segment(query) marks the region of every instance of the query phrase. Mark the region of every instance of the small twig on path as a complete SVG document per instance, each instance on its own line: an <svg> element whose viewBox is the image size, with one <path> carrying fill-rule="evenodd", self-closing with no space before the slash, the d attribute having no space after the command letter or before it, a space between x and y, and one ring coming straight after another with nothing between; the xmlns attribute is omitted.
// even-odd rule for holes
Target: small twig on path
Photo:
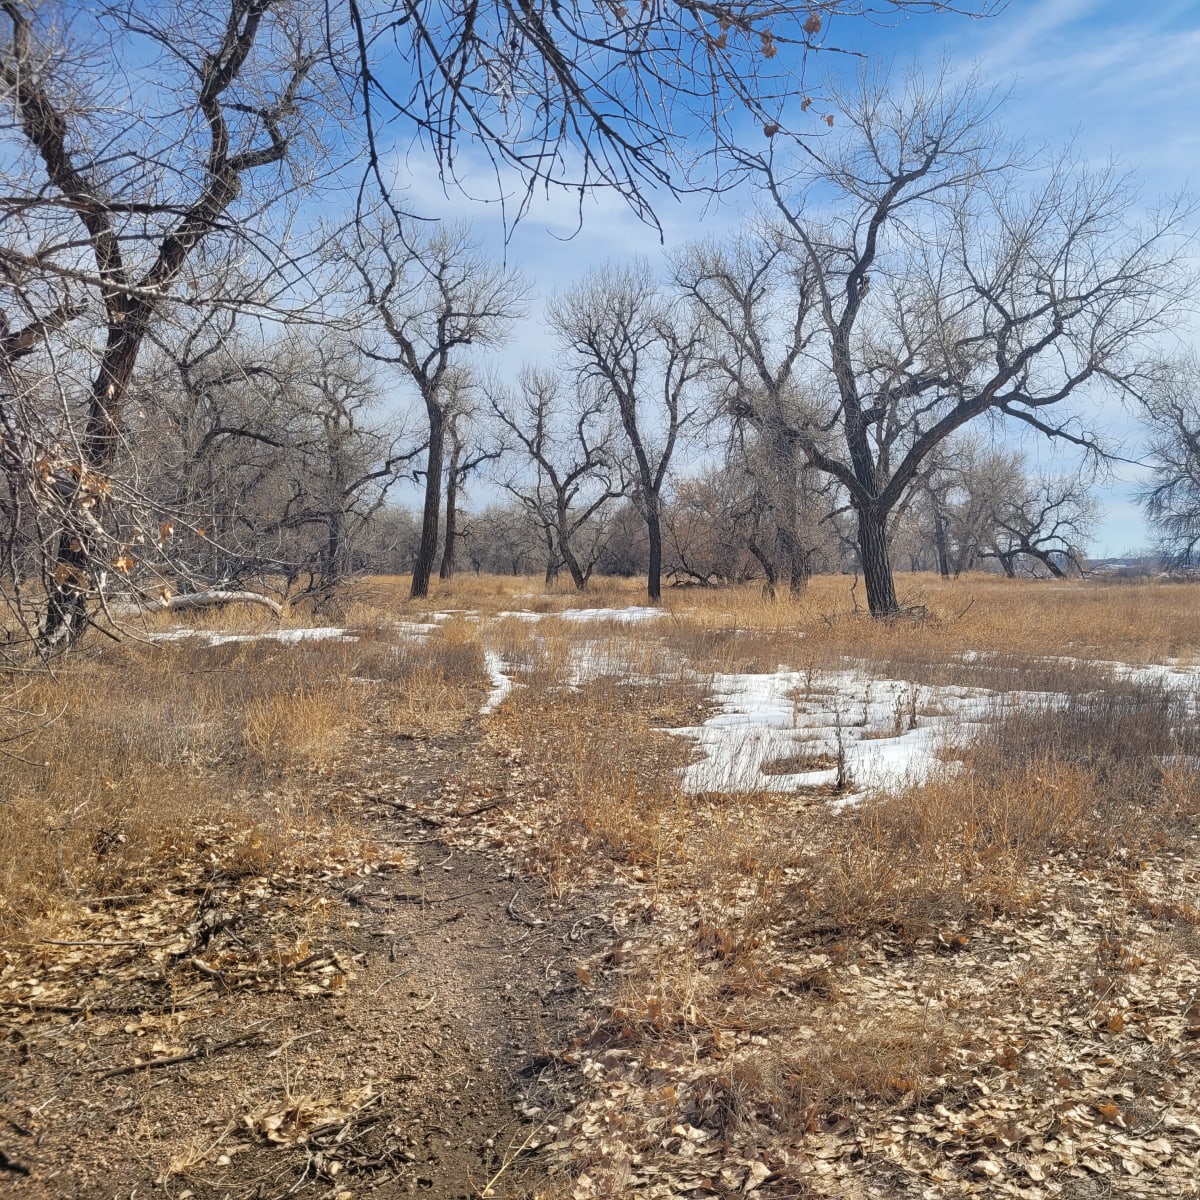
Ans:
<svg viewBox="0 0 1200 1200"><path fill-rule="evenodd" d="M227 986L228 982L225 975L220 971L207 965L200 958L193 956L189 961L189 965L201 974L209 978L216 980L221 987Z"/></svg>
<svg viewBox="0 0 1200 1200"><path fill-rule="evenodd" d="M494 1195L493 1189L495 1184L530 1144L541 1130L541 1125L534 1128L516 1150L506 1153L504 1160L499 1168L477 1193L478 1197L489 1197Z"/></svg>
<svg viewBox="0 0 1200 1200"><path fill-rule="evenodd" d="M386 986L399 980L410 974L414 968L410 966L404 970L385 979L367 994L371 996L375 995Z"/></svg>
<svg viewBox="0 0 1200 1200"><path fill-rule="evenodd" d="M188 1061L210 1057L221 1051L244 1044L256 1036L258 1030L276 1018L268 1017L257 1022L241 1034L211 1046L201 1046L180 1054L162 1057L111 1069L96 1076L99 1081L140 1071L168 1066Z"/></svg>
<svg viewBox="0 0 1200 1200"><path fill-rule="evenodd" d="M465 811L459 810L455 811L454 816L460 819L464 819L483 814L509 802L509 797L503 796L489 802Z"/></svg>
<svg viewBox="0 0 1200 1200"><path fill-rule="evenodd" d="M68 947L134 947L159 948L170 944L176 939L170 939L159 941L131 940L75 940L41 939L41 944L47 944Z"/></svg>
<svg viewBox="0 0 1200 1200"><path fill-rule="evenodd" d="M5 1171L27 1177L31 1175L31 1170L10 1157L0 1148L0 1171Z"/></svg>
<svg viewBox="0 0 1200 1200"><path fill-rule="evenodd" d="M449 896L437 898L429 898L423 894L411 893L398 893L387 898L397 902L419 903L426 905L431 905L451 902L479 894L488 890L486 886Z"/></svg>
<svg viewBox="0 0 1200 1200"><path fill-rule="evenodd" d="M515 902L522 889L519 887L509 902L506 910L509 916L513 919L533 928L544 926L545 922L541 919L531 917L519 912L514 908Z"/></svg>
<svg viewBox="0 0 1200 1200"><path fill-rule="evenodd" d="M267 1059L273 1059L278 1057L296 1043L322 1034L327 1031L323 1029L317 1029L294 1035L289 1038L274 1050L265 1055Z"/></svg>

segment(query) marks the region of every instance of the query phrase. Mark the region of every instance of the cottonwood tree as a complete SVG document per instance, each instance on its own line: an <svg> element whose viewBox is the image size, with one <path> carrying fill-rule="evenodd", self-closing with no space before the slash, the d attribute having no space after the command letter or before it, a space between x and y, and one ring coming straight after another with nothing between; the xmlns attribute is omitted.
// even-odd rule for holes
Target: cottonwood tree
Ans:
<svg viewBox="0 0 1200 1200"><path fill-rule="evenodd" d="M855 515L857 545L871 614L885 617L900 610L889 558L889 522L931 454L957 430L982 416L1007 419L1082 446L1098 444L1081 415L1099 394L1135 394L1144 378L1146 341L1168 324L1188 286L1178 259L1187 214L1179 204L1137 222L1131 183L1111 169L1087 171L1061 156L1043 161L1024 160L1002 139L992 120L996 102L972 80L955 84L944 73L929 85L915 76L893 88L884 77L864 76L856 90L832 90L842 134L809 150L801 166L787 173L782 152L741 158L761 176L800 274L813 282L794 299L809 308L818 331L806 352L802 386L811 407L790 432L811 465L832 476L844 490Z"/></svg>
<svg viewBox="0 0 1200 1200"><path fill-rule="evenodd" d="M604 511L625 492L617 464L617 430L611 409L603 393L596 389L566 388L557 372L543 368L524 367L515 389L494 388L491 406L519 461L504 478L504 487L523 504L542 532L547 548L548 578L559 562L566 567L577 590L584 591L603 547Z"/></svg>
<svg viewBox="0 0 1200 1200"><path fill-rule="evenodd" d="M980 552L980 557L996 559L1007 577L1015 578L1020 559L1041 565L1055 578L1065 578L1069 571L1084 572L1083 548L1094 534L1098 510L1087 473L1076 472L1058 476L1042 475L1023 478L1021 487L1014 494L997 496L992 505L992 525L989 542Z"/></svg>
<svg viewBox="0 0 1200 1200"><path fill-rule="evenodd" d="M931 548L940 573L956 577L990 559L1012 578L1022 566L1061 578L1070 570L1083 571L1082 548L1094 533L1097 509L1092 489L1094 475L1086 463L1075 470L1055 474L1031 471L1021 451L987 447L971 439L956 438L948 442L933 471L926 473L910 493L908 509L910 556L921 558L921 544Z"/></svg>
<svg viewBox="0 0 1200 1200"><path fill-rule="evenodd" d="M1157 365L1143 394L1143 411L1148 430L1146 459L1151 471L1151 480L1139 494L1158 539L1163 557L1177 566L1194 566L1200 541L1200 363L1194 357Z"/></svg>
<svg viewBox="0 0 1200 1200"><path fill-rule="evenodd" d="M344 336L302 329L267 342L238 335L236 312L209 313L178 342L161 343L147 359L130 392L130 432L145 461L135 465L141 489L172 530L171 544L162 546L162 564L143 564L129 575L132 583L147 573L162 581L164 566L170 570L169 587L187 590L199 583L245 583L250 577L310 575L313 588L328 593L354 565L354 540L423 447L378 413L381 389L370 364Z"/></svg>
<svg viewBox="0 0 1200 1200"><path fill-rule="evenodd" d="M450 225L426 231L410 226L401 237L381 218L358 228L346 248L361 281L367 304L376 316L381 337L368 353L376 360L394 365L417 389L427 424L422 537L414 565L410 593L413 598L426 597L438 550L448 416L457 397L471 348L500 346L523 313L527 288L516 272L488 258L464 225Z"/></svg>
<svg viewBox="0 0 1200 1200"><path fill-rule="evenodd" d="M272 526L292 535L308 534L316 543L302 561L312 577L312 589L329 594L354 567L354 545L366 522L383 506L392 487L421 453L421 443L414 444L394 421L383 423L375 414L381 400L379 382L355 346L345 338L328 336L304 339L296 346L292 377L300 382L287 401L299 410L293 420L298 426L297 442L287 460L288 497Z"/></svg>
<svg viewBox="0 0 1200 1200"><path fill-rule="evenodd" d="M45 603L36 638L43 653L62 648L78 637L90 620L89 603L105 577L120 576L135 554L122 540L116 508L124 486L111 476L122 447L127 395L147 333L176 300L180 283L200 248L246 246L265 231L270 202L292 192L315 117L322 111L328 46L313 43L313 10L270 0L227 0L207 6L140 4L35 8L16 2L1 3L0 86L8 118L3 130L6 168L0 198L5 213L0 304L10 324L2 363L4 423L17 436L5 453L10 492L23 492L27 508L39 510L46 545Z"/></svg>
<svg viewBox="0 0 1200 1200"><path fill-rule="evenodd" d="M766 572L769 587L774 587L774 560L768 556L764 564L759 543L763 515L754 483L746 472L727 465L705 471L697 477L675 480L671 499L663 514L668 570L677 582L706 586L740 583L754 577L760 563Z"/></svg>
<svg viewBox="0 0 1200 1200"><path fill-rule="evenodd" d="M673 282L702 323L704 359L713 376L719 408L718 417L732 421L731 439L754 485L753 512L773 526L773 549L757 529L753 548L766 572L772 594L778 574L785 574L792 595L802 592L811 574L818 515L808 500L815 489L804 475L812 472L795 438L795 429L805 421L804 398L797 386L804 354L817 332L812 316L811 293L816 281L812 271L787 249L786 242L766 223L721 245L710 241L694 244L673 260Z"/></svg>
<svg viewBox="0 0 1200 1200"><path fill-rule="evenodd" d="M445 520L442 557L439 567L439 579L451 579L456 571L458 542L468 534L460 522L460 504L465 487L470 477L486 464L496 461L503 452L503 445L485 431L481 418L481 404L475 394L477 390L470 378L465 376L454 388L454 397L448 407L446 433L449 450L446 463Z"/></svg>
<svg viewBox="0 0 1200 1200"><path fill-rule="evenodd" d="M931 541L938 571L944 577L956 577L977 567L984 550L991 545L995 530L997 507L1024 495L1028 486L1023 459L1019 452L987 448L976 439L960 435L947 439L937 451L930 453L903 506L907 506L927 539Z"/></svg>
<svg viewBox="0 0 1200 1200"><path fill-rule="evenodd" d="M516 499L506 503L489 505L473 518L474 536L467 542L466 553L473 570L515 575L528 574L545 564L544 530L532 517L526 505Z"/></svg>
<svg viewBox="0 0 1200 1200"><path fill-rule="evenodd" d="M547 316L575 369L579 388L615 413L624 434L634 501L645 523L648 541L647 594L651 602L661 599L662 553L661 506L669 468L680 438L696 417L696 384L705 371L699 328L687 312L660 291L646 263L602 269L553 301Z"/></svg>

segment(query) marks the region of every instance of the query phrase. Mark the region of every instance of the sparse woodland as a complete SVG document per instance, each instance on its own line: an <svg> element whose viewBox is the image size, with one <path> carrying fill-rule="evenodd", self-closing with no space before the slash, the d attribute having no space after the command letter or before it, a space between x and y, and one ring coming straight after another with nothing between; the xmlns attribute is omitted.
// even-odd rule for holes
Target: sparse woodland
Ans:
<svg viewBox="0 0 1200 1200"><path fill-rule="evenodd" d="M993 4L909 0L677 5L232 0L180 6L136 1L108 6L0 3L0 612L0 1185L16 1197L540 1197L544 1199L1195 1196L1200 1175L1199 616L1191 574L1200 540L1200 427L1195 356L1180 334L1195 303L1192 202L1152 203L1132 176L1009 133L1003 96L962 72L836 61L845 32L872 18L999 18ZM669 196L740 188L745 214L734 232L591 266L553 290L468 223L420 210L430 179L475 194L483 162L510 230L548 195L617 198L652 227ZM1157 544L1127 580L1090 557L1111 465L1129 450L1105 426L1116 404L1145 434L1140 500Z"/></svg>

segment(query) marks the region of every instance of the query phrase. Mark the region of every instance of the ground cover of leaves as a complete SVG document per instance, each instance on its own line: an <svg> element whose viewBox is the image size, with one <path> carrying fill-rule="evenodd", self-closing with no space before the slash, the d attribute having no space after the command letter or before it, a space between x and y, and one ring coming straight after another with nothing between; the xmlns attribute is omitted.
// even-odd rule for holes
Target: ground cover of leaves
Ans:
<svg viewBox="0 0 1200 1200"><path fill-rule="evenodd" d="M665 785L690 750L660 729L693 723L704 698L693 689L651 689L603 679L579 686L537 686L532 675L476 727L425 737L363 728L349 755L307 782L310 799L333 818L322 855L263 854L246 829L213 826L133 895L82 903L52 929L2 951L0 993L6 1036L0 1051L0 1178L15 1196L327 1197L390 1196L694 1197L1191 1196L1200 1191L1200 841L1191 818L1165 824L1162 838L1049 851L1010 871L1004 861L935 861L956 905L891 904L925 886L882 856L852 881L876 892L841 906L830 901L855 830L869 830L869 816L837 811L819 795L685 796Z"/></svg>
<svg viewBox="0 0 1200 1200"><path fill-rule="evenodd" d="M580 806L569 770L551 769L557 746L546 709L536 722L499 714L460 789L498 797L460 837L546 874L556 895L581 888L599 899L591 940L571 946L580 1020L557 1060L586 1079L585 1097L562 1117L546 1152L573 1176L571 1197L933 1197L971 1195L1027 1198L1200 1195L1200 844L1190 792L1166 832L1095 850L1054 848L1007 874L1004 863L976 863L988 894L972 902L970 871L933 862L959 892L953 921L895 906L895 916L848 922L826 918L828 895L815 896L807 886L845 853L848 819L815 796L678 796L651 821L634 796L623 821L603 817L600 791ZM630 754L672 764L671 740L646 727ZM878 878L878 897L905 898L905 881ZM547 701L517 692L516 701L537 708Z"/></svg>
<svg viewBox="0 0 1200 1200"><path fill-rule="evenodd" d="M350 758L303 785L347 829L322 850L262 859L248 830L213 826L193 844L179 845L168 867L150 863L131 894L84 901L0 951L0 1153L0 1181L13 1197L169 1197L404 1196L452 1197L549 1195L534 1153L540 1143L539 1068L561 1022L542 961L558 944L556 925L526 911L539 905L539 890L526 886L518 906L509 866L443 845L422 799L454 773L471 732L433 738L395 738L364 728Z"/></svg>

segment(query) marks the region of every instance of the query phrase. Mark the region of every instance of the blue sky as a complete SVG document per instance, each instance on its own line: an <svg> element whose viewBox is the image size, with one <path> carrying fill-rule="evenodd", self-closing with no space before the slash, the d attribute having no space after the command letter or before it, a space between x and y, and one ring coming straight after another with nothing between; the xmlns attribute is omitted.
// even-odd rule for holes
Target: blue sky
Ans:
<svg viewBox="0 0 1200 1200"><path fill-rule="evenodd" d="M948 52L956 70L979 69L984 79L1012 89L1001 119L1012 135L1032 146L1072 142L1083 160L1117 161L1141 179L1146 202L1192 187L1200 161L1200 0L1134 4L1120 0L1012 0L1001 13L984 21L937 13L877 22L845 18L826 31L829 40L878 60L933 65ZM599 195L585 201L583 226L579 231L575 198L554 195L539 200L511 240L507 256L528 275L541 299L579 277L590 266L638 252L656 259L661 253L657 233L643 225L615 197ZM1103 494L1106 515L1092 550L1097 555L1113 555L1144 547L1151 540L1132 497L1138 471L1120 466ZM751 201L743 195L717 207L693 197L677 203L665 197L657 206L667 249L685 243L703 232L719 233L735 227ZM414 174L410 199L416 212L471 217L488 238L500 239L495 213L456 195L446 198L434 182ZM544 359L550 351L536 322L530 321L505 355L505 368L525 359ZM1137 425L1116 408L1104 420L1129 457L1138 457ZM816 67L843 63L853 70L853 60L828 54ZM1030 445L1029 451L1044 458L1046 450Z"/></svg>

